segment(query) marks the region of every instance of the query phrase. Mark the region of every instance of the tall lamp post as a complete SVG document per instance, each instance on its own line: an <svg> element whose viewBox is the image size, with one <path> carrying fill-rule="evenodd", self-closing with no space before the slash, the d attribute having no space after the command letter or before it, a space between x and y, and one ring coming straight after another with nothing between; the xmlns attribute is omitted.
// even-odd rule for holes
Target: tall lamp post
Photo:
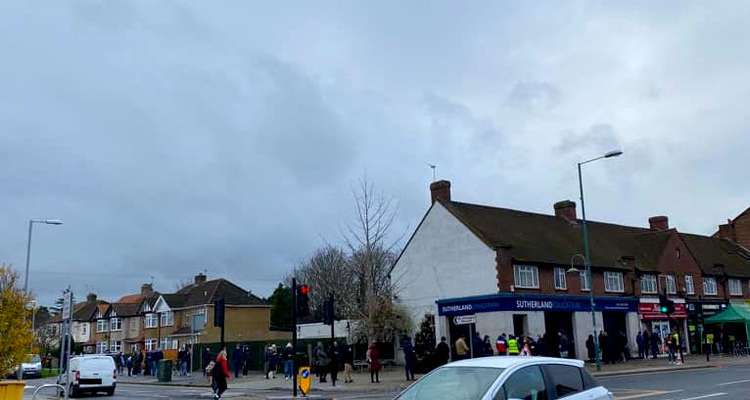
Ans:
<svg viewBox="0 0 750 400"><path fill-rule="evenodd" d="M61 225L64 223L58 219L31 219L29 221L27 246L26 263L25 275L24 282L24 293L28 293L29 270L30 260L31 247L32 233L33 224L38 223L42 224L57 225Z"/></svg>
<svg viewBox="0 0 750 400"><path fill-rule="evenodd" d="M596 370L600 372L601 368L600 352L595 312L595 304L593 292L593 279L591 267L590 249L587 226L583 186L582 179L582 165L605 158L610 158L619 156L624 153L619 150L615 150L606 153L603 155L577 164L579 183L580 197L582 212L582 232L584 248L584 263L590 287L589 293L590 297L595 353Z"/></svg>

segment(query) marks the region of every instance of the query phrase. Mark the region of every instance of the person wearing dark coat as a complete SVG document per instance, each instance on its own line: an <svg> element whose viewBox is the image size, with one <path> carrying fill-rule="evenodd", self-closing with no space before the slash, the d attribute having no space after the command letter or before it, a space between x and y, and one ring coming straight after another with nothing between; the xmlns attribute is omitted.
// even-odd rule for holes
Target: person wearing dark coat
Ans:
<svg viewBox="0 0 750 400"><path fill-rule="evenodd" d="M235 378L238 378L244 362L244 354L241 349L239 344L237 344L231 355L231 360Z"/></svg>
<svg viewBox="0 0 750 400"><path fill-rule="evenodd" d="M606 363L609 359L609 349L608 338L605 331L600 331L599 336L599 342L600 360Z"/></svg>
<svg viewBox="0 0 750 400"><path fill-rule="evenodd" d="M441 337L441 341L436 346L435 353L438 366L445 365L449 361L450 353L450 348L447 342L446 337Z"/></svg>
<svg viewBox="0 0 750 400"><path fill-rule="evenodd" d="M335 340L330 347L328 353L330 358L329 367L330 374L332 386L336 386L337 376L338 378L339 364L342 357L339 351L339 346Z"/></svg>
<svg viewBox="0 0 750 400"><path fill-rule="evenodd" d="M249 346L245 345L243 349L243 357L244 361L243 368L243 376L247 376L248 374L249 369L250 365L251 355Z"/></svg>
<svg viewBox="0 0 750 400"><path fill-rule="evenodd" d="M414 375L414 370L416 362L416 357L413 345L410 337L405 335L402 339L401 344L402 349L404 354L405 364L405 373L407 381L415 380Z"/></svg>
<svg viewBox="0 0 750 400"><path fill-rule="evenodd" d="M206 375L205 369L209 364L212 361L213 357L208 347L204 347L204 349L202 355L202 364L203 374Z"/></svg>
<svg viewBox="0 0 750 400"><path fill-rule="evenodd" d="M651 336L648 330L644 330L643 333L642 338L644 350L644 359L648 359L649 357L650 342Z"/></svg>
<svg viewBox="0 0 750 400"><path fill-rule="evenodd" d="M471 357L473 358L484 357L484 344L479 333L475 331L472 341L472 346L471 350L472 352Z"/></svg>
<svg viewBox="0 0 750 400"><path fill-rule="evenodd" d="M644 341L642 333L639 331L636 337L636 343L638 351L638 357L641 359L645 358L644 357Z"/></svg>
<svg viewBox="0 0 750 400"><path fill-rule="evenodd" d="M585 344L586 346L588 359L590 363L595 361L595 345L594 336L590 334L587 339Z"/></svg>
<svg viewBox="0 0 750 400"><path fill-rule="evenodd" d="M652 359L656 359L659 352L660 338L658 334L656 333L652 333L651 336L651 341L650 345L651 347Z"/></svg>
<svg viewBox="0 0 750 400"><path fill-rule="evenodd" d="M489 336L485 334L483 342L483 355L486 356L490 356L494 355L494 351L492 343Z"/></svg>

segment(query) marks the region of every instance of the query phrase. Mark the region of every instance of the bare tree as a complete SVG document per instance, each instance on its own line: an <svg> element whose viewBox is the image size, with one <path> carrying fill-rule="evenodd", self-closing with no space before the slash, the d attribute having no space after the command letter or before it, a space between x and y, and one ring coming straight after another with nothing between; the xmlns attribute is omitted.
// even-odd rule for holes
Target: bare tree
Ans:
<svg viewBox="0 0 750 400"><path fill-rule="evenodd" d="M356 315L355 310L352 309L352 305L356 304L356 286L347 260L348 256L344 250L329 244L316 250L311 257L303 262L298 266L296 275L299 282L307 284L311 287L310 299L311 306L315 311L321 306L330 293L334 293L336 297L336 311L338 317L351 318Z"/></svg>

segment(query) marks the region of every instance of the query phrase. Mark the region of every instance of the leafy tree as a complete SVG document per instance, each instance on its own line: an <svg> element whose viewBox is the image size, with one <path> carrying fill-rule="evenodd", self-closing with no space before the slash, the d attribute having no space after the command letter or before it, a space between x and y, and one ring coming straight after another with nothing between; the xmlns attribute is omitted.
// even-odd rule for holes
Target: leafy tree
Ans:
<svg viewBox="0 0 750 400"><path fill-rule="evenodd" d="M292 330L292 317L291 313L292 301L292 297L291 288L280 283L268 300L271 305L271 326L273 329L284 330Z"/></svg>
<svg viewBox="0 0 750 400"><path fill-rule="evenodd" d="M25 359L32 343L33 337L31 330L31 316L27 306L30 300L29 296L17 287L18 274L10 266L0 265L0 371L7 371L14 368Z"/></svg>

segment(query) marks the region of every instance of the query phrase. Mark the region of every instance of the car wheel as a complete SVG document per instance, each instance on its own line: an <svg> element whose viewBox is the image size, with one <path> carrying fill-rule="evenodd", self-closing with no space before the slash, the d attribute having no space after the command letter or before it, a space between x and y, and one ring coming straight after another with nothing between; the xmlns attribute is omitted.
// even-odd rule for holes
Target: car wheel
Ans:
<svg viewBox="0 0 750 400"><path fill-rule="evenodd" d="M113 396L115 392L115 388L111 388L106 391L107 396Z"/></svg>

